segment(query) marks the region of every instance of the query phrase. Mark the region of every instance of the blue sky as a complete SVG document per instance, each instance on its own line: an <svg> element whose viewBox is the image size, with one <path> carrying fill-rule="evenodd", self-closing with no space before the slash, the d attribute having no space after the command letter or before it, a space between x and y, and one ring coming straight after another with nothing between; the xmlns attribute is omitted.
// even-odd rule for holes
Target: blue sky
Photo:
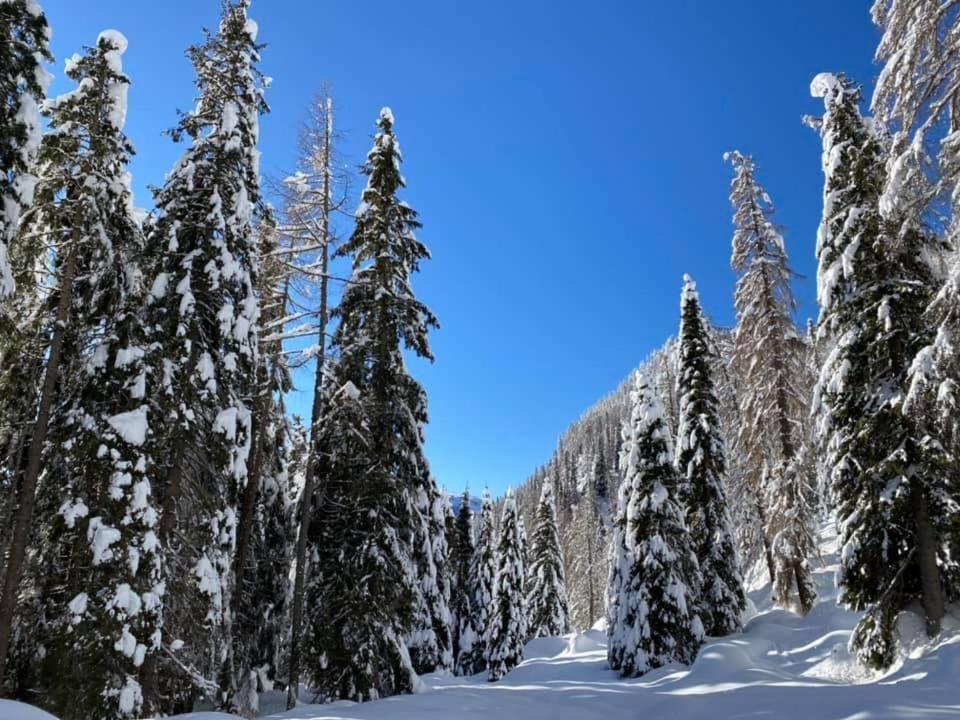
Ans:
<svg viewBox="0 0 960 720"><path fill-rule="evenodd" d="M443 328L432 336L436 363L410 363L429 393L431 422L427 430L427 452L439 482L454 491L516 485L550 455L560 433L599 397L613 389L645 356L676 330L682 273L689 272L697 279L706 308L717 323L732 324L733 277L728 266L731 229L727 196L731 173L721 154L732 147L756 156L760 177L775 201L799 281L800 320L815 314L813 248L821 201L820 140L800 119L822 108L808 93L809 81L817 71L843 71L870 87L877 70L871 62L877 34L869 19L869 2L846 0L611 2L572 3L542 0L432 1L255 0L250 14L259 24L272 113L262 121L263 171L279 177L294 166L296 129L311 96L323 80L331 83L338 105L337 125L348 133L340 151L354 166L363 160L379 107L391 105L406 160L407 200L420 211L424 225L420 235L435 255L414 281L417 292L436 312ZM130 39L124 67L132 79L127 131L139 151L132 168L139 205L151 205L147 185L158 185L181 150L162 134L193 101L192 72L183 52L205 25L216 27L218 0L42 0L54 30L55 92L63 91L62 61L106 28L117 28ZM306 414L308 380L292 405Z"/></svg>

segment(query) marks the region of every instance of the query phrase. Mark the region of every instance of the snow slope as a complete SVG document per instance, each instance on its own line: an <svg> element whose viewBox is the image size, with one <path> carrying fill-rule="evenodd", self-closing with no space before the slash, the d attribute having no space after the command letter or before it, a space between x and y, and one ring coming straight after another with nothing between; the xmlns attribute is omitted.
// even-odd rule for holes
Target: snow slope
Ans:
<svg viewBox="0 0 960 720"><path fill-rule="evenodd" d="M263 717L278 720L580 720L611 717L666 718L673 720L880 720L960 717L960 617L956 611L946 619L944 632L930 648L918 617L907 612L899 620L906 647L902 659L884 675L872 673L857 665L846 651L848 636L859 615L836 608L834 601L835 554L828 552L816 576L821 601L805 619L770 606L766 586L750 594L756 608L743 633L707 642L693 666L663 668L624 682L605 668L605 633L599 629L558 638L537 639L527 645L524 662L501 681L489 684L483 675L465 679L435 674L424 677L423 692L360 705L348 702L304 706L284 713L282 693L272 693L262 699ZM47 715L18 714L0 700L0 720L33 720ZM231 720L231 716L215 713L195 713L176 720ZM833 551L832 538L823 550Z"/></svg>
<svg viewBox="0 0 960 720"><path fill-rule="evenodd" d="M836 607L834 600L835 545L831 537L825 546L824 564L815 573L821 601L805 619L770 606L768 586L750 594L757 611L743 633L711 641L702 648L692 668L663 668L625 682L605 668L605 633L597 629L570 636L535 640L527 645L524 662L499 683L488 683L483 675L470 678L426 675L424 692L360 705L344 702L264 715L273 720L585 720L591 718L626 717L720 720L739 718L755 720L865 720L960 717L960 616L948 617L945 631L933 648L927 647L919 618L907 613L900 619L907 652L900 662L883 676L859 667L846 650L849 634L859 616Z"/></svg>

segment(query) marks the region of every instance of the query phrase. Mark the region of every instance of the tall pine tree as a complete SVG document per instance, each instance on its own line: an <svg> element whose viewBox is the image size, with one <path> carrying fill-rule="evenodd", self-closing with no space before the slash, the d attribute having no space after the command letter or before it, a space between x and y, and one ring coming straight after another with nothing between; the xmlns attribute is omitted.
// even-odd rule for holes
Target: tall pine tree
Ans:
<svg viewBox="0 0 960 720"><path fill-rule="evenodd" d="M474 560L476 549L474 537L474 521L469 492L465 489L452 529L452 542L450 548L450 558L452 582L450 604L452 620L452 631L455 642L455 671L459 674L472 674L474 670L476 645L480 637L474 599L474 589L478 581L474 575L477 566Z"/></svg>
<svg viewBox="0 0 960 720"><path fill-rule="evenodd" d="M496 575L496 543L493 512L493 505L490 492L487 487L482 494L481 509L474 527L475 539L475 549L471 567L471 584L470 588L472 617L472 624L476 634L471 653L461 655L460 661L463 674L475 674L486 670L489 657L488 633L492 619L491 610L493 606L494 586Z"/></svg>
<svg viewBox="0 0 960 720"><path fill-rule="evenodd" d="M877 125L891 137L887 174L879 202L881 214L900 237L927 223L931 227L946 226L946 240L951 250L945 253L939 239L930 237L923 251L943 264L946 274L924 312L924 323L936 330L922 343L909 368L909 385L903 408L922 433L943 445L955 463L960 451L960 423L958 419L960 360L956 339L960 333L960 265L956 250L960 245L960 118L956 110L960 101L960 44L956 31L960 10L954 3L941 4L927 0L876 0L872 9L873 19L883 32L875 57L884 66L877 82L872 103ZM953 560L960 559L960 523L955 518L947 532ZM947 489L951 505L960 501L960 484L956 467L949 470L953 480ZM960 577L948 577L952 596L960 592Z"/></svg>
<svg viewBox="0 0 960 720"><path fill-rule="evenodd" d="M134 151L124 135L128 78L123 74L121 57L127 40L115 31L104 31L84 56L74 55L67 63L68 76L79 84L77 89L45 104L50 127L38 154L37 204L24 216L21 233L27 243L32 235L41 235L58 251L53 273L58 279L59 298L46 304L48 316L43 324L57 329L51 337L60 337L56 400L59 412L51 418L46 476L40 494L48 500L60 495L59 516L44 519L45 559L61 558L60 586L52 585L44 598L48 615L46 703L66 718L125 718L139 715L142 701L141 668L146 657L159 649L162 587L151 487L147 475L152 462L142 448L148 428L143 360L146 344L139 317L142 278L138 263L144 240L134 212L127 164ZM68 303L61 320L61 301Z"/></svg>
<svg viewBox="0 0 960 720"><path fill-rule="evenodd" d="M151 394L164 421L154 438L154 454L159 460L152 480L163 500L159 536L165 546L174 535L196 537L194 549L181 548L177 573L182 579L192 574L197 585L176 597L181 617L195 613L186 604L198 592L207 605L201 624L214 629L211 649L193 646L200 657L217 657L222 706L247 711L236 694L238 678L234 664L234 557L240 496L248 478L252 408L257 369L259 303L255 291L258 251L254 221L261 212L258 142L260 113L267 111L258 64L257 26L247 15L249 0L225 2L218 30L188 52L196 73L197 103L192 112L184 115L172 134L175 140L186 140L189 145L156 194L157 217L147 238L152 261L147 313L148 327L156 340L149 355L154 386Z"/></svg>
<svg viewBox="0 0 960 720"><path fill-rule="evenodd" d="M696 608L698 589L702 584L695 552L679 500L680 480L673 466L671 442L659 400L645 377L638 373L634 392L630 434L623 447L625 497L624 544L628 550L617 582L621 590L616 601L617 621L613 645L616 649L610 666L625 677L632 677L673 662L688 664L692 662L702 641L704 629Z"/></svg>
<svg viewBox="0 0 960 720"><path fill-rule="evenodd" d="M898 612L916 597L922 599L930 634L937 633L944 606L938 565L949 564L940 542L952 505L947 491L942 446L919 429L902 411L911 360L931 337L922 317L934 279L925 257L926 239L918 227L907 230L881 216L881 195L886 181L884 144L859 112L859 90L845 78L820 74L811 85L813 94L824 98L826 112L820 124L824 145L825 202L818 240L818 296L821 305L820 332L828 350L817 388L818 403L822 405L819 433L825 452L840 529L841 563L838 579L841 603L867 612L851 636L851 644L865 663L885 668L894 660L894 621Z"/></svg>
<svg viewBox="0 0 960 720"><path fill-rule="evenodd" d="M742 627L741 614L746 604L735 548L723 482L726 467L723 443L719 433L718 401L715 393L710 362L713 352L695 284L690 276L686 276L681 298L681 319L678 352L678 394L680 406L676 466L681 478L679 502L686 512L686 522L701 569L704 584L699 589L698 609L708 635L720 636L739 631Z"/></svg>
<svg viewBox="0 0 960 720"><path fill-rule="evenodd" d="M489 624L487 632L488 666L488 680L493 681L499 680L522 661L527 628L524 594L525 574L517 509L512 491L508 490L504 503L496 554L497 570L489 616Z"/></svg>
<svg viewBox="0 0 960 720"><path fill-rule="evenodd" d="M632 563L632 553L627 544L626 521L627 504L629 497L629 488L625 482L621 482L618 491L618 501L612 526L611 543L609 550L609 565L606 600L607 638L607 660L609 669L619 671L622 667L626 644L624 617L625 603L624 584ZM627 450L632 447L632 424L622 429L623 449Z"/></svg>
<svg viewBox="0 0 960 720"><path fill-rule="evenodd" d="M569 620L563 556L560 544L553 484L548 478L543 484L537 511L529 571L529 589L526 603L529 620L529 637L536 637L561 635L569 632Z"/></svg>
<svg viewBox="0 0 960 720"><path fill-rule="evenodd" d="M315 519L315 572L312 581L311 656L313 681L326 697L364 700L413 690L416 678L407 643L411 631L432 627L433 617L424 617L424 590L422 571L437 566L430 533L443 533L442 513L434 513L436 491L422 451L423 426L427 421L425 392L404 368L402 347L431 359L426 330L437 325L432 312L413 295L409 279L429 253L413 234L419 224L415 211L397 197L405 182L400 173L401 156L390 109L383 108L377 123L379 129L364 167L368 180L357 214L355 232L339 252L353 256L353 277L336 312L340 320L331 345L338 358L331 382L336 391L323 430L325 500Z"/></svg>

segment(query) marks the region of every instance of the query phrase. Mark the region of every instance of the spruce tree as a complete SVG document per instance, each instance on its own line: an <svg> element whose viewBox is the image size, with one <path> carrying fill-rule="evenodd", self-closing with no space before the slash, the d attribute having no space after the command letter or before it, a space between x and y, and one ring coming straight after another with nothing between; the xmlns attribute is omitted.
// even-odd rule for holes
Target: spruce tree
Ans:
<svg viewBox="0 0 960 720"><path fill-rule="evenodd" d="M632 553L627 544L626 523L626 510L628 499L628 488L626 483L620 483L618 490L618 502L612 526L611 543L609 550L609 568L606 601L607 639L607 662L611 670L619 671L623 665L626 638L623 612L625 608L624 583L632 563ZM623 449L628 450L632 447L632 427L623 429Z"/></svg>
<svg viewBox="0 0 960 720"><path fill-rule="evenodd" d="M460 662L463 674L471 675L487 670L489 656L488 633L492 620L491 610L493 606L494 588L497 568L494 529L493 504L490 492L487 487L482 494L481 509L474 528L475 536L475 548L470 571L471 581L470 589L472 626L476 634L470 654L461 654Z"/></svg>
<svg viewBox="0 0 960 720"><path fill-rule="evenodd" d="M555 498L552 480L548 479L543 482L536 518L536 524L531 551L531 563L529 569L530 586L526 603L529 621L529 637L556 636L569 632L569 621L563 557L560 545Z"/></svg>
<svg viewBox="0 0 960 720"><path fill-rule="evenodd" d="M676 463L681 479L679 502L685 510L685 518L695 552L700 562L703 584L699 591L698 609L708 635L721 636L742 630L741 614L746 604L735 548L723 482L726 469L723 443L719 431L718 401L714 389L711 364L713 352L695 284L690 276L686 276L681 298L681 319L678 352L678 395L680 408Z"/></svg>
<svg viewBox="0 0 960 720"><path fill-rule="evenodd" d="M474 598L474 590L477 584L475 573L477 566L475 562L476 546L474 539L474 519L470 504L469 492L465 490L461 500L461 504L454 521L450 551L450 557L452 584L450 605L456 657L455 672L461 675L473 674L476 661L476 647L481 635L478 629L478 621Z"/></svg>
<svg viewBox="0 0 960 720"><path fill-rule="evenodd" d="M187 140L188 147L156 193L157 218L151 225L147 243L152 259L147 313L148 327L156 340L149 355L154 399L165 422L155 435L154 453L158 460L153 480L163 499L159 531L162 544L174 535L195 536L195 550L180 555L179 577L193 576L197 585L177 595L179 616L196 616L186 605L197 593L207 605L202 624L214 629L211 648L191 647L201 657L217 657L222 706L249 713L236 693L238 677L234 663L234 556L240 496L247 480L252 433L252 401L257 373L259 303L255 290L258 250L254 221L262 212L257 144L260 113L267 111L258 64L257 25L247 15L249 0L225 2L217 31L187 51L196 72L197 103L172 132L174 140ZM200 509L182 507L189 497L199 500Z"/></svg>
<svg viewBox="0 0 960 720"><path fill-rule="evenodd" d="M432 479L428 479L421 491L427 498L418 505L419 535L412 548L416 565L416 576L418 580L417 606L411 635L407 638L414 669L421 674L442 670L453 670L453 653L452 624L449 609L450 590L449 579L447 575L448 557L443 509L446 499L437 489Z"/></svg>
<svg viewBox="0 0 960 720"><path fill-rule="evenodd" d="M20 212L32 202L35 179L31 174L31 167L40 142L41 129L38 110L49 83L49 76L42 66L43 62L52 60L48 45L50 33L46 18L39 4L34 0L8 0L0 4L0 132L0 300L12 294L15 286L7 250L16 233Z"/></svg>
<svg viewBox="0 0 960 720"><path fill-rule="evenodd" d="M688 664L692 662L703 639L704 629L696 609L698 592L702 583L694 547L684 521L684 514L679 502L680 480L673 466L670 434L666 427L660 402L646 378L638 373L634 392L630 434L623 447L625 492L624 543L628 549L619 580L620 594L616 601L617 620L614 638L615 654L610 664L625 677L632 677L673 662Z"/></svg>
<svg viewBox="0 0 960 720"><path fill-rule="evenodd" d="M866 613L851 636L851 645L863 661L875 667L886 667L894 660L894 621L898 612L915 598L922 599L929 633L937 633L944 608L939 572L952 566L940 540L947 530L949 499L942 446L923 431L902 410L912 359L933 335L921 316L930 298L933 276L924 254L930 242L918 228L882 218L880 197L886 182L884 141L859 114L859 90L846 79L827 74L815 77L811 93L824 98L826 112L820 124L824 144L825 204L818 240L818 297L822 308L818 326L828 349L817 387L817 402L822 406L819 433L830 475L840 531L841 559L838 581L841 603Z"/></svg>
<svg viewBox="0 0 960 720"><path fill-rule="evenodd" d="M429 253L413 234L419 223L415 212L396 195L405 186L400 171L401 156L390 109L383 108L377 123L379 129L364 167L367 180L352 237L339 251L353 256L353 277L336 312L340 321L331 343L337 361L331 383L336 392L323 430L325 498L316 518L315 571L312 583L311 673L316 686L328 698L366 699L412 691L416 678L407 643L411 632L436 631L435 620L446 610L440 586L423 571L435 571L440 554L433 541L443 534L443 517L435 502L437 492L422 452L423 426L427 420L425 393L404 367L402 346L422 357L432 358L426 332L437 323L431 311L413 295L409 279Z"/></svg>
<svg viewBox="0 0 960 720"><path fill-rule="evenodd" d="M774 208L770 197L758 182L753 159L734 150L725 156L733 165L735 174L730 197L734 210L731 266L738 275L735 297L737 315L732 366L742 380L739 396L741 425L737 445L743 457L743 469L752 488L763 527L779 522L765 506L762 479L769 468L796 463L797 451L805 436L804 428L809 406L808 393L802 382L807 376L805 370L806 346L792 318L796 305L791 286L792 275L782 235L773 221ZM778 565L800 569L803 560L792 556L784 562L774 561L770 535L762 533L771 580L775 579ZM790 547L781 543L780 550Z"/></svg>
<svg viewBox="0 0 960 720"><path fill-rule="evenodd" d="M525 579L518 514L512 490L508 490L504 503L496 554L497 569L489 615L489 625L487 631L488 665L488 680L493 681L499 680L522 661L524 645L526 641L526 610L524 598Z"/></svg>
<svg viewBox="0 0 960 720"><path fill-rule="evenodd" d="M50 419L47 476L39 494L48 500L60 495L58 516L42 518L44 558L60 557L62 576L44 597L47 612L46 703L65 718L123 718L139 716L142 702L141 667L147 656L159 651L162 587L159 548L154 528L157 516L148 475L152 462L143 448L148 428L144 358L146 342L138 315L142 298L139 259L144 239L133 210L128 163L134 150L124 135L128 78L123 74L121 57L127 47L126 39L115 31L104 31L83 56L75 55L67 62L67 73L79 88L44 104L51 128L38 153L36 203L24 217L20 232L26 243L39 234L58 251L53 274L59 278L60 299L46 305L46 327L58 326L61 339L56 398L58 413ZM61 320L61 299L68 304Z"/></svg>
<svg viewBox="0 0 960 720"><path fill-rule="evenodd" d="M934 330L918 349L909 369L908 392L902 407L919 429L942 444L955 463L948 473L954 478L948 488L951 504L960 503L960 484L955 464L960 451L960 424L958 420L960 357L955 339L960 333L960 266L955 255L960 238L960 118L956 111L960 96L960 44L957 37L958 8L952 3L944 5L916 0L875 0L872 17L883 33L874 58L883 65L872 100L876 125L890 137L889 159L878 207L891 232L902 237L920 227L945 227L946 252L940 238L929 237L924 252L945 269L924 313L924 323ZM952 521L947 538L953 559L960 558L960 522ZM948 588L955 597L960 590L960 578L951 573Z"/></svg>

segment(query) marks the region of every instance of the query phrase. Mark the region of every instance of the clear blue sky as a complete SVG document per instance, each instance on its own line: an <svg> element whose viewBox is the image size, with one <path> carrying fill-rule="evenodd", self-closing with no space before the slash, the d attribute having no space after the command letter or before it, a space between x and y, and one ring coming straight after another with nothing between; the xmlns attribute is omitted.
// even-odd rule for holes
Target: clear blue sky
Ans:
<svg viewBox="0 0 960 720"><path fill-rule="evenodd" d="M415 280L415 289L439 316L443 328L433 336L436 364L410 363L429 393L431 422L427 430L427 452L439 482L454 491L516 485L549 456L560 433L676 329L682 273L695 276L706 308L718 324L732 323L733 276L728 268L731 227L727 196L731 172L720 156L731 148L754 154L787 233L788 250L799 273L800 321L815 313L813 248L821 201L820 140L799 121L822 107L807 92L813 74L843 70L870 87L877 71L871 60L877 37L865 0L704 1L640 2L529 0L455 1L255 0L250 15L259 22L264 71L275 79L267 97L274 111L262 121L263 172L279 176L294 165L296 128L311 96L322 81L330 81L339 106L338 126L350 132L342 151L355 165L362 161L379 107L392 106L406 159L407 199L423 216L422 238L435 254ZM151 205L147 185L158 185L181 150L160 134L193 102L192 71L182 51L217 21L218 0L41 0L52 23L57 93L66 89L61 62L107 27L121 30L130 41L124 64L133 81L127 130L139 152L133 166L138 205ZM304 412L306 391L292 402Z"/></svg>

